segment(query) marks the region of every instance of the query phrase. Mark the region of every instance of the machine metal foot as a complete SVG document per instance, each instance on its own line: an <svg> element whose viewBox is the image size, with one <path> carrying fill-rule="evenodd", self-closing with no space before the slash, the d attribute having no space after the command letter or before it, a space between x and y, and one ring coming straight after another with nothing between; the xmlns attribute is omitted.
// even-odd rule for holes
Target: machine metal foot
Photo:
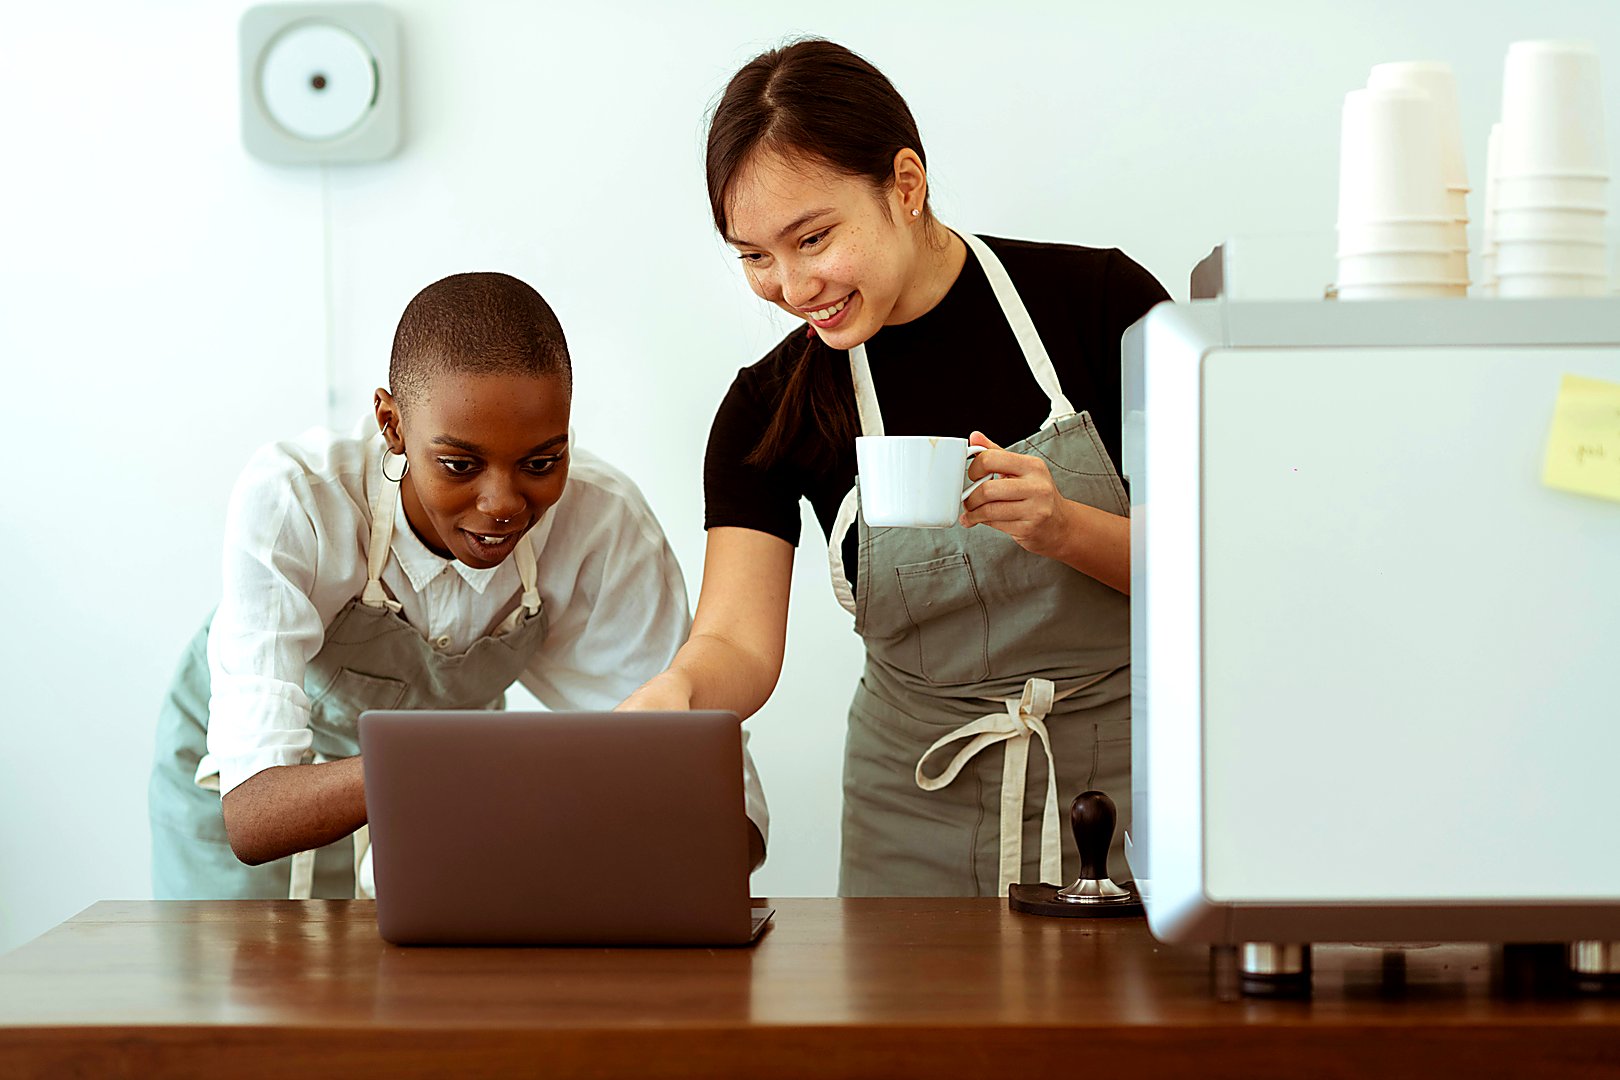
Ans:
<svg viewBox="0 0 1620 1080"><path fill-rule="evenodd" d="M1579 992L1611 995L1620 994L1620 941L1578 941L1569 945L1568 960L1573 987Z"/></svg>
<svg viewBox="0 0 1620 1080"><path fill-rule="evenodd" d="M1240 989L1243 995L1253 997L1302 998L1310 996L1311 981L1310 945L1301 943L1267 943L1247 942L1238 946L1238 970Z"/></svg>

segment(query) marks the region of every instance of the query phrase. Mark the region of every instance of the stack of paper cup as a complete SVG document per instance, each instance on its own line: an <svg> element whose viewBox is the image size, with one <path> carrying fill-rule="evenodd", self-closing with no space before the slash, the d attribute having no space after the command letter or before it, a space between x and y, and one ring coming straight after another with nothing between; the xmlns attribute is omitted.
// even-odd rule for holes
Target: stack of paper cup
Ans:
<svg viewBox="0 0 1620 1080"><path fill-rule="evenodd" d="M1476 287L1481 296L1496 296L1497 291L1495 219L1500 163L1501 123L1492 124L1488 140L1483 232L1481 259L1481 280Z"/></svg>
<svg viewBox="0 0 1620 1080"><path fill-rule="evenodd" d="M1395 299L1464 296L1467 280L1456 277L1453 268L1453 216L1449 213L1435 107L1428 93L1405 87L1352 90L1346 97L1342 116L1338 230L1339 234L1337 296L1342 300Z"/></svg>
<svg viewBox="0 0 1620 1080"><path fill-rule="evenodd" d="M1410 61L1378 64L1371 69L1367 84L1369 88L1410 88L1426 93L1435 108L1446 196L1446 211L1452 223L1450 230L1450 256L1447 275L1450 280L1467 282L1469 278L1467 228L1469 220L1467 197L1470 192L1455 78L1449 65L1439 61Z"/></svg>
<svg viewBox="0 0 1620 1080"><path fill-rule="evenodd" d="M1592 46L1579 42L1524 41L1511 44L1505 64L1498 178L1492 226L1500 297L1597 296L1607 292L1608 260L1606 240L1608 175L1598 57Z"/></svg>

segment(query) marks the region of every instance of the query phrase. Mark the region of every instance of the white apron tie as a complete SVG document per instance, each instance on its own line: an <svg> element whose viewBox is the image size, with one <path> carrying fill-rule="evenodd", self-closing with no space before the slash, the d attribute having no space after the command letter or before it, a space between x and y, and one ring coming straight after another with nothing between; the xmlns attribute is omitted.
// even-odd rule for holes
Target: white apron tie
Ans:
<svg viewBox="0 0 1620 1080"><path fill-rule="evenodd" d="M937 791L952 782L967 763L981 751L999 743L1006 743L1001 791L999 895L1006 895L1009 885L1020 881L1022 874L1023 809L1031 735L1039 736L1046 754L1047 780L1041 827L1041 881L1062 884L1061 854L1055 764L1044 720L1055 703L1082 688L1078 686L1056 695L1054 684L1045 678L1027 679L1020 697L1002 699L1006 709L970 722L937 740L919 759L915 772L916 786L926 791ZM931 777L924 773L925 762L937 749L960 740L970 739L942 773Z"/></svg>

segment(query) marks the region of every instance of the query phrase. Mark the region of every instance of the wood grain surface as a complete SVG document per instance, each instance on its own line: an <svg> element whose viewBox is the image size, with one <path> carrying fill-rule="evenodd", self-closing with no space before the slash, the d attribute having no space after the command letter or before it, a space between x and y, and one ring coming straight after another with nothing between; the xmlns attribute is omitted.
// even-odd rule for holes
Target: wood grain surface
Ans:
<svg viewBox="0 0 1620 1080"><path fill-rule="evenodd" d="M777 900L775 923L752 949L403 949L381 941L368 902L103 902L0 960L0 1077L404 1077L501 1075L691 1077L837 1077L1054 1075L1144 1077L1620 1076L1620 1000L1505 994L1498 949L1450 944L1404 952L1405 979L1392 982L1390 957L1374 947L1317 946L1311 1001L1221 1000L1213 990L1207 949L1158 944L1140 920L1059 920L1016 914L996 899Z"/></svg>

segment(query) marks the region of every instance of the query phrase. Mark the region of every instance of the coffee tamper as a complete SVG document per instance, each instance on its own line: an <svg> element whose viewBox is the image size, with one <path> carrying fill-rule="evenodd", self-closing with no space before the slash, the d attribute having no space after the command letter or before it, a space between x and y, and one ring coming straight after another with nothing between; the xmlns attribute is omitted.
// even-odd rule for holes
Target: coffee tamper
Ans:
<svg viewBox="0 0 1620 1080"><path fill-rule="evenodd" d="M1012 910L1031 914L1062 917L1116 917L1142 914L1142 903L1131 882L1122 887L1111 879L1108 872L1107 859L1117 819L1115 803L1102 791L1090 790L1077 795L1071 807L1070 821L1080 860L1079 878L1067 887L1044 883L1035 885L1013 884L1009 886L1009 905Z"/></svg>

